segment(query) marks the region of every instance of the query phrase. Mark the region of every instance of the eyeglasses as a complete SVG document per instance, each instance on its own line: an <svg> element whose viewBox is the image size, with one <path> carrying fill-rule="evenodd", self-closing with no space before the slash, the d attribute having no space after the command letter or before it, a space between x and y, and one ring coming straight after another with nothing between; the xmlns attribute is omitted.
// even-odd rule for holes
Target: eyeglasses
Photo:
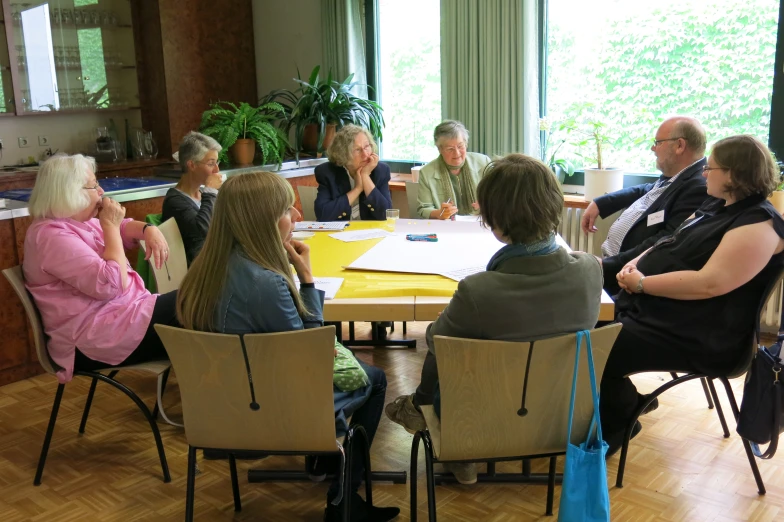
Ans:
<svg viewBox="0 0 784 522"><path fill-rule="evenodd" d="M461 143L454 147L447 147L440 149L444 152L450 154L455 154L459 152L462 153L466 151L466 145L465 143Z"/></svg>
<svg viewBox="0 0 784 522"><path fill-rule="evenodd" d="M703 171L706 172L713 170L729 170L729 169L722 167L710 167L707 165L706 164L703 168Z"/></svg>
<svg viewBox="0 0 784 522"><path fill-rule="evenodd" d="M100 187L99 183L96 181L94 186L88 187L82 187L83 189L88 190L98 190Z"/></svg>
<svg viewBox="0 0 784 522"><path fill-rule="evenodd" d="M201 164L209 168L209 169L213 169L217 166L219 162L216 160L212 160L208 162L206 162L198 161L197 163Z"/></svg>
<svg viewBox="0 0 784 522"><path fill-rule="evenodd" d="M687 139L684 137L676 137L672 138L662 139L658 140L654 138L652 141L653 141L653 146L656 147L663 142L670 141L675 141L681 139Z"/></svg>
<svg viewBox="0 0 784 522"><path fill-rule="evenodd" d="M373 152L373 146L370 144L367 145L363 147L354 148L352 152L357 155L362 153L364 152L369 154Z"/></svg>

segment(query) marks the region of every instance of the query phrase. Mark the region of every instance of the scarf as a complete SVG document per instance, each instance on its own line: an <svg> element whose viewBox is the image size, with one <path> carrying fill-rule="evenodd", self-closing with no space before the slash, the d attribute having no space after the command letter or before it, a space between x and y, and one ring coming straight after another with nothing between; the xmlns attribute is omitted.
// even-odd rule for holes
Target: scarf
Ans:
<svg viewBox="0 0 784 522"><path fill-rule="evenodd" d="M555 240L555 234L554 232L544 239L525 244L521 243L507 245L501 248L490 260L487 266L486 271L492 271L497 270L501 264L509 259L517 257L548 255L556 251L559 247Z"/></svg>
<svg viewBox="0 0 784 522"><path fill-rule="evenodd" d="M470 168L467 160L461 165L459 173L457 177L460 189L460 193L459 197L455 194L450 177L453 176L449 171L449 167L445 162L440 155L439 158L442 190L449 196L458 208L458 215L471 215L477 213L472 205L477 199L473 173Z"/></svg>

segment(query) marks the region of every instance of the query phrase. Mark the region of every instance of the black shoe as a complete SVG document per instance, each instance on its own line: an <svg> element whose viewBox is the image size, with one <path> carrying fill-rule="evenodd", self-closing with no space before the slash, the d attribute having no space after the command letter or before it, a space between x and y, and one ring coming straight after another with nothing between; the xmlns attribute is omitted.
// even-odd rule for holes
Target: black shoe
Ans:
<svg viewBox="0 0 784 522"><path fill-rule="evenodd" d="M387 522L396 518L400 514L400 509L396 507L386 507L368 506L364 499L356 492L351 495L351 502L349 518L350 522ZM336 506L329 501L324 513L324 522L338 522L342 520L341 516L342 512L342 503Z"/></svg>
<svg viewBox="0 0 784 522"><path fill-rule="evenodd" d="M334 474L339 472L340 464L340 457L333 455L321 455L317 456L306 456L306 467L310 481L319 482L325 480L327 474Z"/></svg>
<svg viewBox="0 0 784 522"><path fill-rule="evenodd" d="M652 402L644 409L642 410L641 415L645 415L655 410L659 407L659 403L658 398L654 398ZM639 404L648 400L649 395L640 395L639 400Z"/></svg>
<svg viewBox="0 0 784 522"><path fill-rule="evenodd" d="M241 451L237 452L233 452L236 459L243 460L258 460L266 458L269 454L259 451ZM229 456L229 452L225 450L209 449L203 449L203 455L205 460L228 460Z"/></svg>
<svg viewBox="0 0 784 522"><path fill-rule="evenodd" d="M609 447L607 452L604 458L608 459L622 448L624 436L624 430L605 435L605 441ZM642 430L642 426L640 422L636 421L632 430L630 439L633 439Z"/></svg>
<svg viewBox="0 0 784 522"><path fill-rule="evenodd" d="M376 338L381 341L386 340L388 335L387 330L387 326L391 323L387 322L376 322L371 324L374 326L372 327L376 329Z"/></svg>

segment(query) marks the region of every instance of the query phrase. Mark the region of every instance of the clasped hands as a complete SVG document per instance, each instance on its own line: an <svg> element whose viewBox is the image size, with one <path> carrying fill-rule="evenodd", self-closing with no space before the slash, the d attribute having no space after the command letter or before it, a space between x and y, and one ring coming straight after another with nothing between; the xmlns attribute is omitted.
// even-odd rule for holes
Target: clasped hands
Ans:
<svg viewBox="0 0 784 522"><path fill-rule="evenodd" d="M355 175L353 176L354 180L355 188L357 187L364 188L364 183L366 180L371 183L370 176L371 172L376 168L379 162L379 156L375 153L370 155L367 161L358 168Z"/></svg>
<svg viewBox="0 0 784 522"><path fill-rule="evenodd" d="M637 289L640 279L645 276L637 269L636 264L631 263L627 263L616 276L619 286L628 293L639 293Z"/></svg>

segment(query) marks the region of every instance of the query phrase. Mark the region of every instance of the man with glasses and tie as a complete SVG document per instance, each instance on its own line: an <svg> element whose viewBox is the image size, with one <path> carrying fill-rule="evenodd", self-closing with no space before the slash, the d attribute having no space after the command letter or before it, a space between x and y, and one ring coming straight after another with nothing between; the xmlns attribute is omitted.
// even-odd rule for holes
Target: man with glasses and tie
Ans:
<svg viewBox="0 0 784 522"><path fill-rule="evenodd" d="M599 259L604 273L604 288L612 295L620 290L615 277L625 264L638 256L662 237L669 235L704 202L707 196L705 180L702 175L706 160L704 156L706 145L705 131L698 120L685 116L675 116L665 120L657 130L651 148L656 157L656 166L663 174L655 183L642 184L599 197L592 201L582 215L581 226L584 233L594 233L597 229L594 224L597 217L605 218L620 210L625 209L609 229L607 238L602 245L602 255Z"/></svg>
<svg viewBox="0 0 784 522"><path fill-rule="evenodd" d="M189 267L201 249L209 228L214 204L223 181L218 164L218 157L222 147L215 139L197 132L190 132L181 141L176 158L182 170L182 175L177 185L168 191L163 202L162 215L162 223L174 216L182 238Z"/></svg>

